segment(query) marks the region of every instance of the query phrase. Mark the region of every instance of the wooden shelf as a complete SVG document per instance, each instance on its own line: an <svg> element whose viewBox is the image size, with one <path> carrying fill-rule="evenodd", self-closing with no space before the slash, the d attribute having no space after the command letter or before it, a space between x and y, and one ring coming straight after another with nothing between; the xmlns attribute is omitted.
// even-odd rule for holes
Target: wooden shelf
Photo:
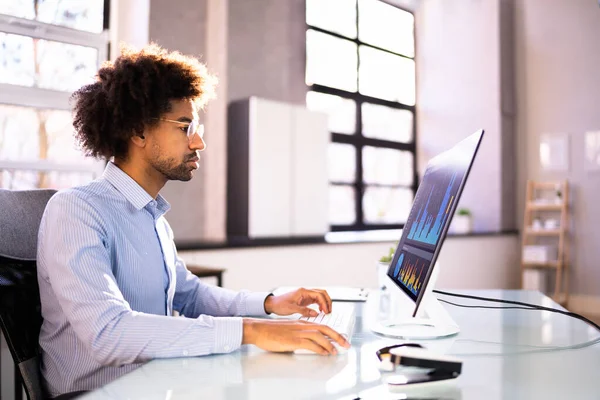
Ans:
<svg viewBox="0 0 600 400"><path fill-rule="evenodd" d="M558 187L562 189L563 187L564 189L564 183L550 182L534 182L532 186L536 189L549 189L547 190L555 189Z"/></svg>
<svg viewBox="0 0 600 400"><path fill-rule="evenodd" d="M537 268L541 269L548 268L557 268L558 266L558 262L556 261L552 261L550 262L543 263L537 262L522 262L522 265L526 268Z"/></svg>
<svg viewBox="0 0 600 400"><path fill-rule="evenodd" d="M563 204L554 204L550 203L546 204L542 203L528 203L526 207L530 210L545 210L549 211L554 210L558 211L562 210L563 206Z"/></svg>
<svg viewBox="0 0 600 400"><path fill-rule="evenodd" d="M552 300L564 307L566 308L568 300L567 295L563 293L560 294L551 296Z"/></svg>
<svg viewBox="0 0 600 400"><path fill-rule="evenodd" d="M569 184L567 180L554 182L541 182L529 180L527 184L522 234L522 254L524 254L526 246L535 244L542 245L550 240L556 244L557 248L556 260L548 262L526 262L521 259L521 288L524 284L524 271L537 270L537 274L554 275L555 280L553 300L564 307L568 298L569 282L569 247L571 238L568 234L569 224ZM543 229L544 224L534 224L541 229L532 229L535 219L544 219L544 214L536 211L545 211L552 212L552 216L557 219L557 226L553 229ZM554 196L558 195L561 197L548 197L550 193L541 193L545 190L554 192ZM559 195L556 191L560 191Z"/></svg>
<svg viewBox="0 0 600 400"><path fill-rule="evenodd" d="M561 234L561 230L559 229L551 229L553 230L547 229L536 230L530 229L528 229L524 232L528 235L533 236L557 236Z"/></svg>

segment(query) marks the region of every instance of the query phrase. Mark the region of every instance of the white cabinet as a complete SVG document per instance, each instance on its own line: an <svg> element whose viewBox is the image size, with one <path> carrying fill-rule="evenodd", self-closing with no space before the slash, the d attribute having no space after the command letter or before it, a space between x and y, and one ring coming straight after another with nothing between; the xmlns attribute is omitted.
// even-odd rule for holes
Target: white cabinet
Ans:
<svg viewBox="0 0 600 400"><path fill-rule="evenodd" d="M286 104L250 98L249 140L248 190L248 237L288 236L292 234L291 218L292 206L292 183L293 159L291 155L293 150L292 107Z"/></svg>
<svg viewBox="0 0 600 400"><path fill-rule="evenodd" d="M252 97L246 100L236 102L229 105L228 126L228 236L255 238L309 237L322 236L328 231L328 190L327 151L329 136L326 114L308 111L306 107Z"/></svg>

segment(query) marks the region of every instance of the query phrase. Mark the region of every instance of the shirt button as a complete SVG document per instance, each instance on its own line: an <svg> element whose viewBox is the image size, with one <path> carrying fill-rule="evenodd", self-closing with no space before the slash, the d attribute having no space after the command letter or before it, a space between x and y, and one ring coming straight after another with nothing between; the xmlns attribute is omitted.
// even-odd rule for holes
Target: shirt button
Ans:
<svg viewBox="0 0 600 400"><path fill-rule="evenodd" d="M226 351L230 351L230 347L231 346L227 345L225 346L224 347L225 352Z"/></svg>
<svg viewBox="0 0 600 400"><path fill-rule="evenodd" d="M182 352L183 356L188 356L189 352L186 350L185 350Z"/></svg>

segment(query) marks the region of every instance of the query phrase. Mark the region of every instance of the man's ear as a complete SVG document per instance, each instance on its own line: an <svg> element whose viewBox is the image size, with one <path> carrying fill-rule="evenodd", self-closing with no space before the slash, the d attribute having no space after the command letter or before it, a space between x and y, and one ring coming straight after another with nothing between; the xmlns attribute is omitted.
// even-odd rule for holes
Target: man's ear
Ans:
<svg viewBox="0 0 600 400"><path fill-rule="evenodd" d="M131 140L134 144L135 145L139 147L145 147L146 142L145 137L144 135L133 135L131 138Z"/></svg>

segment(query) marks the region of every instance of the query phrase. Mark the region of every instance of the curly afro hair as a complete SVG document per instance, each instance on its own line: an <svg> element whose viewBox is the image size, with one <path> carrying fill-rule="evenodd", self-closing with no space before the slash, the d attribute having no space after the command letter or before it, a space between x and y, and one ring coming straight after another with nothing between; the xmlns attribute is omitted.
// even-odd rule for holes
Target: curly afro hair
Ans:
<svg viewBox="0 0 600 400"><path fill-rule="evenodd" d="M121 55L113 62L105 62L98 72L96 82L82 87L72 95L74 119L75 136L86 155L98 158L123 158L127 157L128 141L134 135L141 135L146 127L151 127L158 123L156 119L170 110L170 100L193 100L200 109L213 97L216 78L209 74L205 66L195 58L183 55L178 52L170 52L153 43L138 51L126 46L121 46Z"/></svg>

